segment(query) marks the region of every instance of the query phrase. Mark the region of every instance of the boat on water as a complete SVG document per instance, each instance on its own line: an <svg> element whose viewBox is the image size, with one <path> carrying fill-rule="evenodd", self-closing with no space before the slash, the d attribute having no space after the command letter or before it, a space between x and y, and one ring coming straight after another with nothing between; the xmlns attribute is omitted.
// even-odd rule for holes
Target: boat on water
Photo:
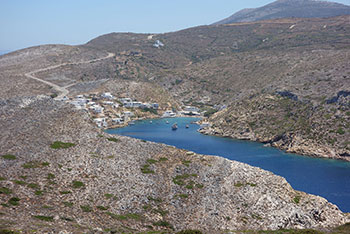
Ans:
<svg viewBox="0 0 350 234"><path fill-rule="evenodd" d="M189 125L186 125L186 128L189 128Z"/></svg>
<svg viewBox="0 0 350 234"><path fill-rule="evenodd" d="M166 124L169 124L169 121L166 121Z"/></svg>
<svg viewBox="0 0 350 234"><path fill-rule="evenodd" d="M154 122L150 121L150 125L151 124Z"/></svg>
<svg viewBox="0 0 350 234"><path fill-rule="evenodd" d="M135 121L131 121L127 124L130 125L135 125Z"/></svg>
<svg viewBox="0 0 350 234"><path fill-rule="evenodd" d="M177 123L174 123L172 126L172 130L177 130L178 128Z"/></svg>

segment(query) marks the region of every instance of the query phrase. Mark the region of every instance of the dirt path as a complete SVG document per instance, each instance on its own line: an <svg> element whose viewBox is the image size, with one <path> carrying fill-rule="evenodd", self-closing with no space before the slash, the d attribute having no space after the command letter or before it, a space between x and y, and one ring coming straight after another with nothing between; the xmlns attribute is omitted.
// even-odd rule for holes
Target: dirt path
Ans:
<svg viewBox="0 0 350 234"><path fill-rule="evenodd" d="M58 92L59 92L58 96L54 99L58 100L61 99L65 96L67 96L69 92L68 88L76 84L77 82L70 84L66 86L60 86L51 82L47 81L44 80L37 77L35 77L35 73L55 69L63 66L70 65L74 65L85 64L93 62L95 62L110 58L116 55L113 53L108 53L108 55L104 57L96 59L85 61L73 63L64 63L36 70L25 74L26 77L32 79L33 79L48 85L50 86Z"/></svg>

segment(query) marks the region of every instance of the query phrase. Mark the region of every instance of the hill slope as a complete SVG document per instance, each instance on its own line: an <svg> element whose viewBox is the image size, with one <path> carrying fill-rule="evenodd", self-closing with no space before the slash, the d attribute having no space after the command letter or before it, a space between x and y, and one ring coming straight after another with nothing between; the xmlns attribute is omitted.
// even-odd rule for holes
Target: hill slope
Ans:
<svg viewBox="0 0 350 234"><path fill-rule="evenodd" d="M349 218L336 207L320 197L293 190L286 180L269 172L237 162L230 161L219 157L199 155L159 144L123 137L115 137L102 132L91 124L85 112L72 109L72 107L43 96L33 98L2 100L0 104L1 119L0 152L6 156L0 155L0 228L19 230L28 233L34 230L39 233L56 232L82 233L89 232L135 233L150 231L163 230L169 233L183 229L200 229L209 233L220 233L224 230L239 230L293 228L313 228L322 229L344 224Z"/></svg>
<svg viewBox="0 0 350 234"><path fill-rule="evenodd" d="M350 6L332 2L309 0L279 0L259 8L248 9L244 9L221 21L214 23L214 25L223 24L228 24L238 22L250 22L254 21L274 19L285 18L318 18L331 17L350 14Z"/></svg>

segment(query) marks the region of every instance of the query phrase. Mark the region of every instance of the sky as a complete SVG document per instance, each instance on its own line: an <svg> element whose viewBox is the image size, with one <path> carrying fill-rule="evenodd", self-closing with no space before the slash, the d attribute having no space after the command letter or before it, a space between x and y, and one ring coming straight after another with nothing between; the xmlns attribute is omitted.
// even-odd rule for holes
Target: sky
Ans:
<svg viewBox="0 0 350 234"><path fill-rule="evenodd" d="M72 45L83 44L96 37L111 32L161 33L175 31L195 26L211 24L227 17L244 8L255 8L268 4L274 0L246 0L242 1L234 0L116 0L0 0L0 51L11 51L32 46L44 44L67 44ZM350 0L337 0L337 2L350 5Z"/></svg>

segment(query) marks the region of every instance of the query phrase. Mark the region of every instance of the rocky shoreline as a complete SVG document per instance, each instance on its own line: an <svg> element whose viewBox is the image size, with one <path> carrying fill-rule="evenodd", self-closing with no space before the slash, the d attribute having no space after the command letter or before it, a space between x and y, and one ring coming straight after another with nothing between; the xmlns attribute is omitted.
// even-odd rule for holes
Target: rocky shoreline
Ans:
<svg viewBox="0 0 350 234"><path fill-rule="evenodd" d="M284 151L288 153L293 153L305 156L320 158L332 159L346 161L350 162L350 155L344 156L337 149L318 144L309 140L304 139L300 136L289 134L291 135L285 135L281 137L267 138L261 138L253 133L248 133L236 132L232 130L223 129L219 127L210 127L203 128L198 131L202 134L220 137L226 137L239 140L245 140L263 143L268 147L274 147ZM213 125L212 123L209 125Z"/></svg>

